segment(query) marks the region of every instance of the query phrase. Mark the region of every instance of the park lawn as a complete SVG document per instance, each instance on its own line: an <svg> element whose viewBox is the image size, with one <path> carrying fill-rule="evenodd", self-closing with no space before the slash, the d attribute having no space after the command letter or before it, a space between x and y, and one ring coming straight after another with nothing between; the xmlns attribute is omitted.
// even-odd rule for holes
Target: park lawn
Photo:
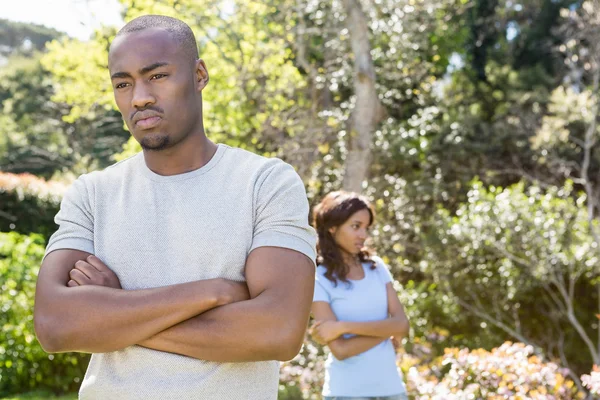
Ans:
<svg viewBox="0 0 600 400"><path fill-rule="evenodd" d="M15 395L11 395L7 397L1 398L4 400L44 400L48 399L59 400L77 400L77 393L74 393L58 396L48 392L43 392L37 391L35 392L31 392Z"/></svg>

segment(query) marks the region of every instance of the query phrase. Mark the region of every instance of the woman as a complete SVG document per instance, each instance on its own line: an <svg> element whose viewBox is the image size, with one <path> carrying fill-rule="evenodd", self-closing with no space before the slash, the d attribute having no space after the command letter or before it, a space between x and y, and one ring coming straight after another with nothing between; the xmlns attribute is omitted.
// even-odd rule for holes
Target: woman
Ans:
<svg viewBox="0 0 600 400"><path fill-rule="evenodd" d="M314 209L314 225L318 234L318 264L312 310L315 322L310 331L316 341L329 347L331 351L325 365L326 373L323 394L325 400L360 399L407 400L405 386L396 365L395 349L391 338L400 339L408 334L409 326L408 320L392 284L392 278L387 267L380 258L374 257L364 245L374 218L374 211L367 200L355 194L340 191L328 194Z"/></svg>

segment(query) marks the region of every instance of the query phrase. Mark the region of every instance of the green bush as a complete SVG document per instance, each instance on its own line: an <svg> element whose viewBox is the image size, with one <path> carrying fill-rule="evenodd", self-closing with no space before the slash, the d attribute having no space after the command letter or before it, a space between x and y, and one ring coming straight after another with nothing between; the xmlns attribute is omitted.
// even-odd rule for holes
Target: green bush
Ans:
<svg viewBox="0 0 600 400"><path fill-rule="evenodd" d="M40 263L44 253L45 245L42 235L34 234L27 236L13 232L7 233L0 232L0 324L2 331L0 338L0 396L38 389L50 390L56 393L73 391L77 389L85 372L89 356L69 353L48 355L41 347L35 337L33 322L33 312L35 285Z"/></svg>
<svg viewBox="0 0 600 400"><path fill-rule="evenodd" d="M57 228L53 218L59 210L60 200L67 186L57 182L49 182L28 174L13 174L0 172L0 232L14 231L22 234L39 233L47 239Z"/></svg>
<svg viewBox="0 0 600 400"><path fill-rule="evenodd" d="M14 395L4 398L4 400L51 400L49 399L58 400L77 400L77 393L70 393L65 395L61 395L55 396L54 394L44 391L36 391L34 392L29 392L27 393Z"/></svg>

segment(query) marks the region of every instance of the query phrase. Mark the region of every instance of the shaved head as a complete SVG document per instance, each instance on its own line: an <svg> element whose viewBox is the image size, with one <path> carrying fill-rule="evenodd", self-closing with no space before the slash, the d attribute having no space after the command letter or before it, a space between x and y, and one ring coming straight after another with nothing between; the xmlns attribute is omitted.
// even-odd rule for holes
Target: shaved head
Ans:
<svg viewBox="0 0 600 400"><path fill-rule="evenodd" d="M160 15L145 15L134 19L125 25L117 34L115 39L130 33L138 32L149 29L157 28L166 30L179 45L181 50L193 61L197 60L199 56L196 39L192 30L187 24L180 20L171 17Z"/></svg>

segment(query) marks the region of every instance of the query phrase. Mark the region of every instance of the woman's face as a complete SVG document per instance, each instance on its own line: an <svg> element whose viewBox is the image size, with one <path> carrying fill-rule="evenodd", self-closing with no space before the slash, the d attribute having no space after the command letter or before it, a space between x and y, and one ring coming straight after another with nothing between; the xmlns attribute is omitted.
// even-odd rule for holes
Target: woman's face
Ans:
<svg viewBox="0 0 600 400"><path fill-rule="evenodd" d="M351 215L342 225L330 228L329 231L332 235L338 247L347 253L354 255L358 254L363 247L368 235L368 230L370 223L370 214L367 209L363 209Z"/></svg>

